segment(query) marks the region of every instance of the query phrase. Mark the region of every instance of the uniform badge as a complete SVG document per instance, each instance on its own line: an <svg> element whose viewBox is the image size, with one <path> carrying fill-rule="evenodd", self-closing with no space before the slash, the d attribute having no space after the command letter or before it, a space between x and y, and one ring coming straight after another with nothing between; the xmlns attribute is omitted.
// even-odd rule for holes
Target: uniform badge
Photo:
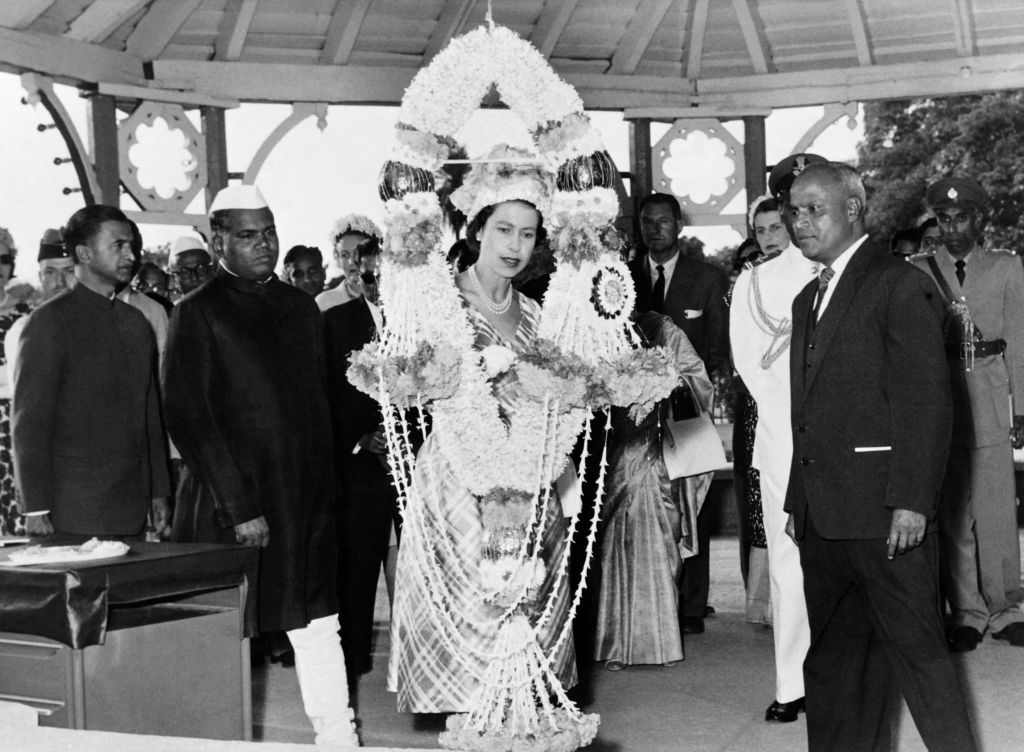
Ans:
<svg viewBox="0 0 1024 752"><path fill-rule="evenodd" d="M957 191L954 187L950 187L947 193L947 197L952 200L957 199L959 195Z"/></svg>
<svg viewBox="0 0 1024 752"><path fill-rule="evenodd" d="M799 155L794 161L792 172L794 176L801 174L806 168L808 166L806 157L803 155Z"/></svg>

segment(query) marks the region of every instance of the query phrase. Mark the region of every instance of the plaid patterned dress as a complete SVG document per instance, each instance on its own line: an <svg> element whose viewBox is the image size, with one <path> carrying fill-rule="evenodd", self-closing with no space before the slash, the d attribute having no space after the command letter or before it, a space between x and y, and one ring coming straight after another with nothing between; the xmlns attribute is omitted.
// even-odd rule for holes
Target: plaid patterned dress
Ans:
<svg viewBox="0 0 1024 752"><path fill-rule="evenodd" d="M445 573L477 572L483 534L477 498L459 484L452 470L440 456L430 436L425 442L416 461L415 482L423 509L406 509L406 518L436 508L442 520L430 520L453 545L446 547L437 545L434 539L426 540L417 525L404 526L400 548L391 631L388 689L398 693L398 710L404 713L466 712L477 693L486 667L485 655L492 654L497 634L494 608L479 600L477 582L459 583L455 575L445 584L455 607L442 616L432 604L414 557L414 549L429 554ZM477 334L477 349L498 343L520 353L535 339L541 306L517 292L523 315L514 339L510 341L493 328L478 310L465 306ZM556 493L551 493L542 540L542 559L549 565L538 603L550 597L565 543L566 525ZM556 595L554 614L540 640L547 652L565 626L569 608L568 578L564 578ZM574 686L577 678L573 644L570 636L553 659L552 668L566 687ZM507 372L495 380L494 394L504 406L509 405L517 387L514 374ZM451 617L459 611L472 615L466 620Z"/></svg>

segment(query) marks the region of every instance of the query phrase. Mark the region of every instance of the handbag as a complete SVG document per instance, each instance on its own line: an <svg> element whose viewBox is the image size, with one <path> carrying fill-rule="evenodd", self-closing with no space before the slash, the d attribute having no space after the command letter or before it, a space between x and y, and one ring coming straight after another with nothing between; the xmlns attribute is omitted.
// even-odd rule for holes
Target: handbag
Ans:
<svg viewBox="0 0 1024 752"><path fill-rule="evenodd" d="M680 420L664 419L662 426L662 451L669 478L676 479L715 471L728 465L722 441L717 430L708 413L702 412L697 417Z"/></svg>

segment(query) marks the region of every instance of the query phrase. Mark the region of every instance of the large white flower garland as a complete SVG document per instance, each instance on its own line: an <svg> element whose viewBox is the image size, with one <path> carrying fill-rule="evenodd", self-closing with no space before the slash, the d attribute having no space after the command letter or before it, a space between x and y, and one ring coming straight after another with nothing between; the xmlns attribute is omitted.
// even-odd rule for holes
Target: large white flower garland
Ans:
<svg viewBox="0 0 1024 752"><path fill-rule="evenodd" d="M612 223L619 209L610 181L611 164L575 90L559 78L536 49L509 29L490 25L456 38L415 76L402 101L396 146L380 177L386 232L380 291L386 318L380 340L354 356L348 378L384 405L386 440L406 525L424 547L408 554L409 575L426 596L438 637L468 672L482 659L487 668L475 678L482 689L470 713L453 717L440 743L451 748L490 750L571 750L589 743L596 733L598 716L582 714L565 694L550 664L568 636L582 593L582 583L572 597L569 618L546 654L537 638L551 628L556 595L569 572L569 551L579 518L571 518L562 560L550 562L556 584L547 603L534 603L536 584L545 576L540 543L549 496L580 433L586 428L584 466L590 458L590 412L617 404L645 412L679 382L669 359L639 346L628 320L635 296L629 272L619 254ZM557 263L541 313L538 345L523 360L474 350L475 334L441 249L441 213L433 176L456 148L454 138L492 86L530 128L541 161L560 179L546 220ZM470 570L461 570L434 490L416 487L412 432L424 431L423 410L431 411L433 441L458 482L480 499L486 551ZM490 379L514 367L523 387L503 421ZM485 656L460 634L469 623L474 630L495 630L499 640ZM592 559L599 508L587 533L585 571ZM418 407L421 418L412 426L400 419L396 407ZM476 606L483 601L497 607L494 618L480 623ZM600 450L598 485L603 488L607 451ZM525 612L539 613L532 625Z"/></svg>

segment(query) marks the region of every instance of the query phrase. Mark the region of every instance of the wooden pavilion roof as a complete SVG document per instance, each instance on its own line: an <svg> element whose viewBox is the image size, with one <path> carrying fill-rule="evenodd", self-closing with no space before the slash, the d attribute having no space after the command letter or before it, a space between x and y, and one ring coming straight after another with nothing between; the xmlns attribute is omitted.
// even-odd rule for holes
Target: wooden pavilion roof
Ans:
<svg viewBox="0 0 1024 752"><path fill-rule="evenodd" d="M576 86L588 107L626 110L691 107L736 111L809 104L1024 88L1024 0L493 0L494 19L535 43L560 74ZM352 103L396 103L414 74L454 37L484 22L488 0L4 0L0 5L0 70L38 72L64 82L97 86L110 93L202 104L253 101Z"/></svg>

